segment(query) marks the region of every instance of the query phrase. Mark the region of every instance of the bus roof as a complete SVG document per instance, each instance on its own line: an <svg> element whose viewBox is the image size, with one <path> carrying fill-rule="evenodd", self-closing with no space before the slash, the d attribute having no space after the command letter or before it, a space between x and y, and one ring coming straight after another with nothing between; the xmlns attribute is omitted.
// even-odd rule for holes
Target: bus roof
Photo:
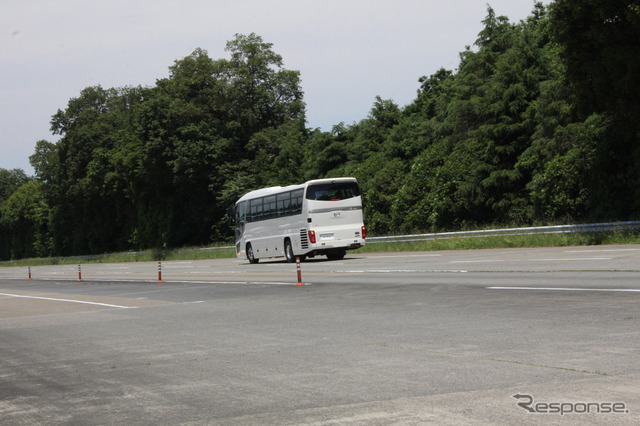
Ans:
<svg viewBox="0 0 640 426"><path fill-rule="evenodd" d="M349 182L347 181L358 182L354 177L340 177L338 178L332 178L311 180L302 184L285 186L275 186L251 191L242 196L236 203L251 199L294 190L306 188L308 185L317 184L323 184L335 182Z"/></svg>

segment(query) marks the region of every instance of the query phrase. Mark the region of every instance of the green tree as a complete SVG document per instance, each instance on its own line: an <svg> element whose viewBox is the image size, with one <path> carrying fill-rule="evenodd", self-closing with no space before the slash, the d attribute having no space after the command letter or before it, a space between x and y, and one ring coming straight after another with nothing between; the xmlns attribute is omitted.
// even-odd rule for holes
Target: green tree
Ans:
<svg viewBox="0 0 640 426"><path fill-rule="evenodd" d="M18 169L8 170L0 168L0 204L5 200L11 196L19 187L29 181L28 177L22 169Z"/></svg>
<svg viewBox="0 0 640 426"><path fill-rule="evenodd" d="M248 35L236 34L235 38L227 43L226 50L232 54L230 59L216 61L220 69L218 77L223 81L226 94L231 102L228 103L232 124L239 126L238 130L243 140L247 141L253 134L265 128L276 127L291 119L304 118L303 92L300 87L300 76L299 71L287 70L283 68L283 58L272 50L272 43L267 43L258 35L252 33Z"/></svg>
<svg viewBox="0 0 640 426"><path fill-rule="evenodd" d="M23 170L19 169L8 170L0 168L0 259L10 259L15 256L14 243L23 244L20 240L15 238L15 232L20 230L15 226L15 220L16 216L12 210L12 206L15 202L17 196L12 198L12 196L18 192L22 186L26 185L30 180ZM22 252L22 246L17 251Z"/></svg>
<svg viewBox="0 0 640 426"><path fill-rule="evenodd" d="M261 37L253 34L248 36L238 35L226 45L232 59L211 60L203 49L199 49L171 66L169 79L159 80L141 109L141 137L144 142L142 154L139 220L135 234L138 241L150 246L174 246L186 244L200 244L224 238L228 233L224 218L235 190L245 189L246 184L258 185L275 177L268 177L270 172L291 175L285 168L302 136L299 122L304 123L304 106L298 72L284 69L282 58L271 50L272 45L262 41ZM265 159L273 159L273 163L265 164ZM280 168L272 171L271 166Z"/></svg>
<svg viewBox="0 0 640 426"><path fill-rule="evenodd" d="M552 56L545 30L547 19L543 5L536 5L535 14L517 25L509 24L507 17L498 17L490 7L476 43L478 51L467 50L461 54L461 64L455 76L443 69L429 78L421 78L422 89L415 103L407 108L412 120L423 123L416 127L426 149L418 155L394 206L394 224L409 230L424 228L434 230L473 224L497 222L521 222L531 218L530 202L526 185L531 176L531 170L517 166L519 159L529 147L536 128L535 106L540 93L541 83L552 78Z"/></svg>
<svg viewBox="0 0 640 426"><path fill-rule="evenodd" d="M94 253L126 248L128 230L132 226L129 164L121 165L122 158L136 156L135 115L136 106L142 101L143 90L139 88L107 89L97 86L82 90L79 97L70 100L65 110L60 110L52 117L51 130L61 136L54 148L44 141L39 143L31 159L37 174L47 184L44 190L51 209L51 231L56 254Z"/></svg>
<svg viewBox="0 0 640 426"><path fill-rule="evenodd" d="M551 30L555 40L559 43L567 70L567 79L576 95L577 107L583 120L593 113L605 114L609 118L606 132L602 134L596 147L596 161L589 182L591 195L592 215L596 217L636 218L640 213L640 174L637 165L640 161L640 104L640 89L637 83L640 70L640 6L636 0L612 0L607 2L567 0L557 0L551 7ZM619 194L627 194L622 198Z"/></svg>
<svg viewBox="0 0 640 426"><path fill-rule="evenodd" d="M591 208L592 196L589 183L589 176L593 173L596 162L596 147L602 138L607 126L602 116L594 115L582 123L574 123L564 126L559 126L555 129L553 137L554 144L560 144L563 148L563 152L559 152L548 160L539 162L541 170L535 173L531 181L528 185L537 217L543 220L563 220L570 221L580 218L584 218L587 212Z"/></svg>
<svg viewBox="0 0 640 426"><path fill-rule="evenodd" d="M305 151L303 167L305 171L305 180L310 179L318 179L330 175L335 176L341 174L340 169L348 160L347 145L349 140L353 140L349 128L342 123L333 126L332 132L323 132L318 129L311 131L305 145Z"/></svg>
<svg viewBox="0 0 640 426"><path fill-rule="evenodd" d="M271 50L273 46L252 33L248 36L238 35L226 45L231 59L212 60L203 49L198 49L169 68L169 77L157 81L154 87L105 89L100 86L86 88L52 116L51 131L61 137L56 144L39 140L31 160L47 204L52 249L55 254L91 253L131 248L172 247L188 244L202 244L224 238L228 231L224 219L233 189L239 189L234 180L246 189L252 184L297 178L299 169L291 165L299 163L304 137L304 106L298 72L284 69L282 58Z"/></svg>
<svg viewBox="0 0 640 426"><path fill-rule="evenodd" d="M41 140L36 143L35 152L29 158L30 164L34 169L36 178L41 181L48 184L52 184L54 183L59 166L58 161L57 145L45 140Z"/></svg>
<svg viewBox="0 0 640 426"><path fill-rule="evenodd" d="M640 88L637 83L640 72L640 4L635 0L609 0L604 2L593 0L557 0L551 4L551 26L552 34L562 48L562 56L567 66L567 75L577 94L578 104L583 115L587 116L594 112L608 112L612 114L637 120L639 112Z"/></svg>
<svg viewBox="0 0 640 426"><path fill-rule="evenodd" d="M42 192L42 183L35 180L30 180L17 188L4 202L0 203L0 254L1 259L17 259L27 257L44 256L50 254L50 246L48 236L48 207Z"/></svg>

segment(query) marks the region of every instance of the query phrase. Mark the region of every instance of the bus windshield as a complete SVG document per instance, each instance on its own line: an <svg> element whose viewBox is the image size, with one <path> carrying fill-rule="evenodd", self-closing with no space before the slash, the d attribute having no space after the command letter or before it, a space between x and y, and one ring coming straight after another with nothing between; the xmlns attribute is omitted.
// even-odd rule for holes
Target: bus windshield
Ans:
<svg viewBox="0 0 640 426"><path fill-rule="evenodd" d="M358 184L355 182L349 181L351 182L335 182L309 185L307 189L305 198L309 200L328 201L338 201L356 197L360 195Z"/></svg>

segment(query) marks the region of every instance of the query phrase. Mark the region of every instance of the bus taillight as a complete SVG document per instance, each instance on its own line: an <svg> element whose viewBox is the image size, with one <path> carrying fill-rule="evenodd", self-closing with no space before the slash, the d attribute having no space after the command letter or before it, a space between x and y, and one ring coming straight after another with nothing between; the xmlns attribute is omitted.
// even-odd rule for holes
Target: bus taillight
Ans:
<svg viewBox="0 0 640 426"><path fill-rule="evenodd" d="M309 242L312 244L315 244L316 242L316 236L315 231L311 230L309 230L308 233L309 238Z"/></svg>
<svg viewBox="0 0 640 426"><path fill-rule="evenodd" d="M361 228L361 233L362 239L365 239L366 237L366 228L367 227L363 226Z"/></svg>

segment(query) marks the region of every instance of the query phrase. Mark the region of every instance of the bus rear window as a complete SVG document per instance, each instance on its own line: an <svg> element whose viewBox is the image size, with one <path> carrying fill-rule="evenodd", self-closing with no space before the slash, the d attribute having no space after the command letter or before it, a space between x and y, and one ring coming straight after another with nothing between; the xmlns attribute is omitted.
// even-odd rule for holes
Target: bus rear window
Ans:
<svg viewBox="0 0 640 426"><path fill-rule="evenodd" d="M335 182L337 183L316 184L307 186L306 199L324 201L337 201L356 197L360 195L358 184L355 182Z"/></svg>

